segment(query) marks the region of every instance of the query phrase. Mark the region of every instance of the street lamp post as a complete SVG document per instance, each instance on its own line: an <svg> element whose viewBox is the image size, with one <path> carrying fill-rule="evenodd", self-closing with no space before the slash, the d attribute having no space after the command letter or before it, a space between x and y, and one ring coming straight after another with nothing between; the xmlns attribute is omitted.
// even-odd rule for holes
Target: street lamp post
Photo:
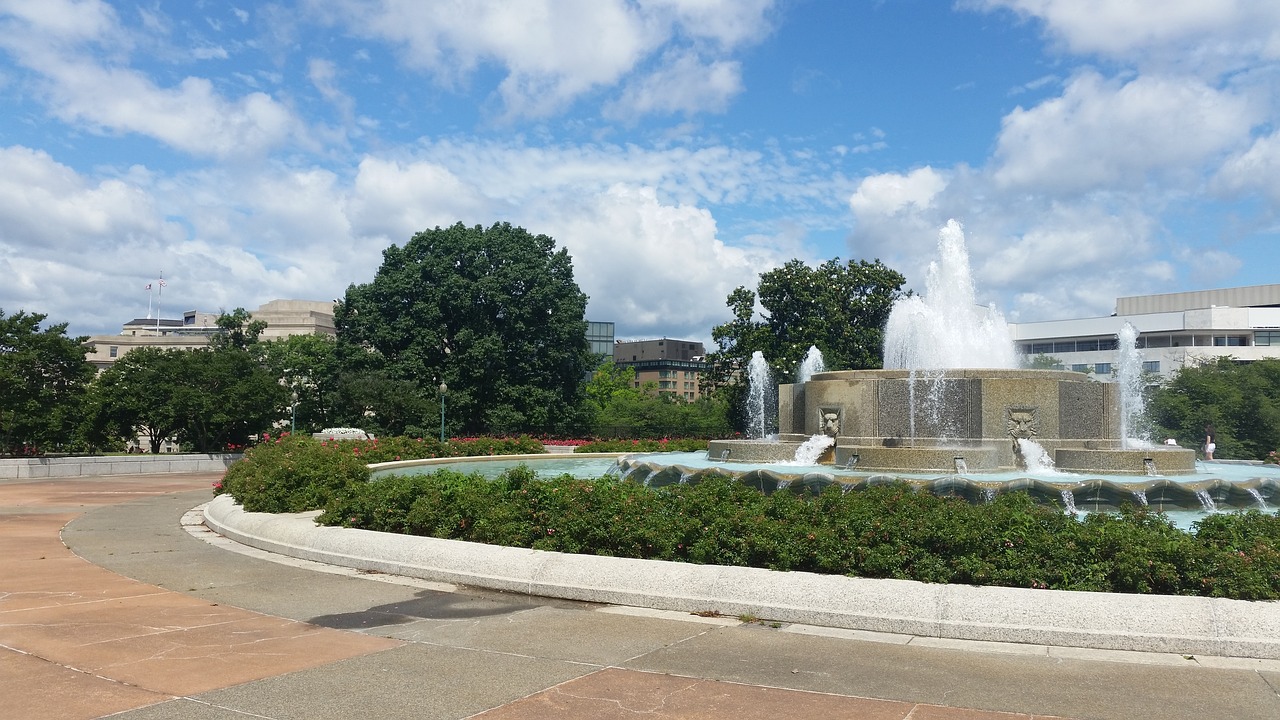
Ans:
<svg viewBox="0 0 1280 720"><path fill-rule="evenodd" d="M441 443L446 442L445 433L445 395L448 389L446 383L442 381L439 386L441 421L440 439Z"/></svg>
<svg viewBox="0 0 1280 720"><path fill-rule="evenodd" d="M291 406L291 435L296 434L296 411L299 399L299 395L296 389L292 392L291 399L292 399Z"/></svg>

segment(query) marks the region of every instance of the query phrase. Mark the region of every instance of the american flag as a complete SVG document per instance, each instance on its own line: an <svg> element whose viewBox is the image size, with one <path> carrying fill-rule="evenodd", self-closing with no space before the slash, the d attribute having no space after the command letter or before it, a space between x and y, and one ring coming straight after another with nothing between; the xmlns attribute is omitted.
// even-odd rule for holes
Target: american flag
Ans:
<svg viewBox="0 0 1280 720"><path fill-rule="evenodd" d="M157 281L160 287L165 287L167 284L163 278L161 278Z"/></svg>
<svg viewBox="0 0 1280 720"><path fill-rule="evenodd" d="M146 289L150 291L152 288L152 284L150 283L148 283L145 288Z"/></svg>

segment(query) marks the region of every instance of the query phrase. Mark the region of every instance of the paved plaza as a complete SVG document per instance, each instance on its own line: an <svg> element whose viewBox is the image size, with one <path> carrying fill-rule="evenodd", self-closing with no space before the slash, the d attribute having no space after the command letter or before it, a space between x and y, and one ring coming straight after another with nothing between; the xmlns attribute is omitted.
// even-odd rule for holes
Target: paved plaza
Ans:
<svg viewBox="0 0 1280 720"><path fill-rule="evenodd" d="M542 599L326 567L241 548L204 530L191 510L207 501L214 473L0 481L0 716L7 718L91 718L228 720L250 718L633 718L892 718L970 720L1025 718L1280 718L1280 661L1076 649L889 635Z"/></svg>

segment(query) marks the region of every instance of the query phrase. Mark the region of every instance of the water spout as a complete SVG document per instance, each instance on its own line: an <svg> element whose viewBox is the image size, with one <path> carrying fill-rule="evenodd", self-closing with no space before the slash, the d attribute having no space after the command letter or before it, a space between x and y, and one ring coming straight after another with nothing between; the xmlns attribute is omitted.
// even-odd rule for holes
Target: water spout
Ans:
<svg viewBox="0 0 1280 720"><path fill-rule="evenodd" d="M799 367L797 374L797 383L802 384L807 382L817 373L823 372L826 370L823 355L819 349L815 346L811 346Z"/></svg>
<svg viewBox="0 0 1280 720"><path fill-rule="evenodd" d="M913 295L901 298L895 304L885 327L884 369L1017 368L1018 364L1011 333L1002 315L992 306L981 308L977 303L963 230L958 222L951 220L940 231L938 240L939 260L931 263L927 273L925 295Z"/></svg>
<svg viewBox="0 0 1280 720"><path fill-rule="evenodd" d="M1126 322L1117 335L1116 380L1120 397L1120 438L1123 449L1135 449L1150 446L1149 440L1144 437L1146 433L1143 427L1145 416L1145 400L1143 392L1143 357L1137 346L1138 330L1132 323Z"/></svg>
<svg viewBox="0 0 1280 720"><path fill-rule="evenodd" d="M747 433L749 438L762 439L768 437L768 398L773 385L769 367L761 351L754 351L748 366Z"/></svg>
<svg viewBox="0 0 1280 720"><path fill-rule="evenodd" d="M968 473L967 464L965 458L961 456L956 456L953 460L956 474L962 475Z"/></svg>

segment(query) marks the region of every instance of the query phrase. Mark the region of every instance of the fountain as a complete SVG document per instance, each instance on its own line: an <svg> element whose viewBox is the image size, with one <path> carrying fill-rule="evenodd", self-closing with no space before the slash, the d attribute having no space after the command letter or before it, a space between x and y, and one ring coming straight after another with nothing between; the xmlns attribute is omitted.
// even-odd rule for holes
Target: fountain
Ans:
<svg viewBox="0 0 1280 720"><path fill-rule="evenodd" d="M961 225L952 220L939 232L939 259L929 266L926 294L903 297L895 304L886 327L885 370L815 371L804 381L778 387L778 436L766 439L752 427L751 440L712 441L709 455L733 462L780 462L793 460L800 446L817 434L833 438L829 463L838 467L854 463L860 472L954 474L960 465L971 475L1028 469L1028 448L1039 465L1049 464L1061 472L1169 476L1195 473L1195 451L1174 446L1154 446L1133 440L1133 398L1141 398L1140 359L1136 395L1117 383L1101 383L1078 372L1018 369L1009 327L994 306L977 306ZM751 377L755 383L757 358L753 355Z"/></svg>

